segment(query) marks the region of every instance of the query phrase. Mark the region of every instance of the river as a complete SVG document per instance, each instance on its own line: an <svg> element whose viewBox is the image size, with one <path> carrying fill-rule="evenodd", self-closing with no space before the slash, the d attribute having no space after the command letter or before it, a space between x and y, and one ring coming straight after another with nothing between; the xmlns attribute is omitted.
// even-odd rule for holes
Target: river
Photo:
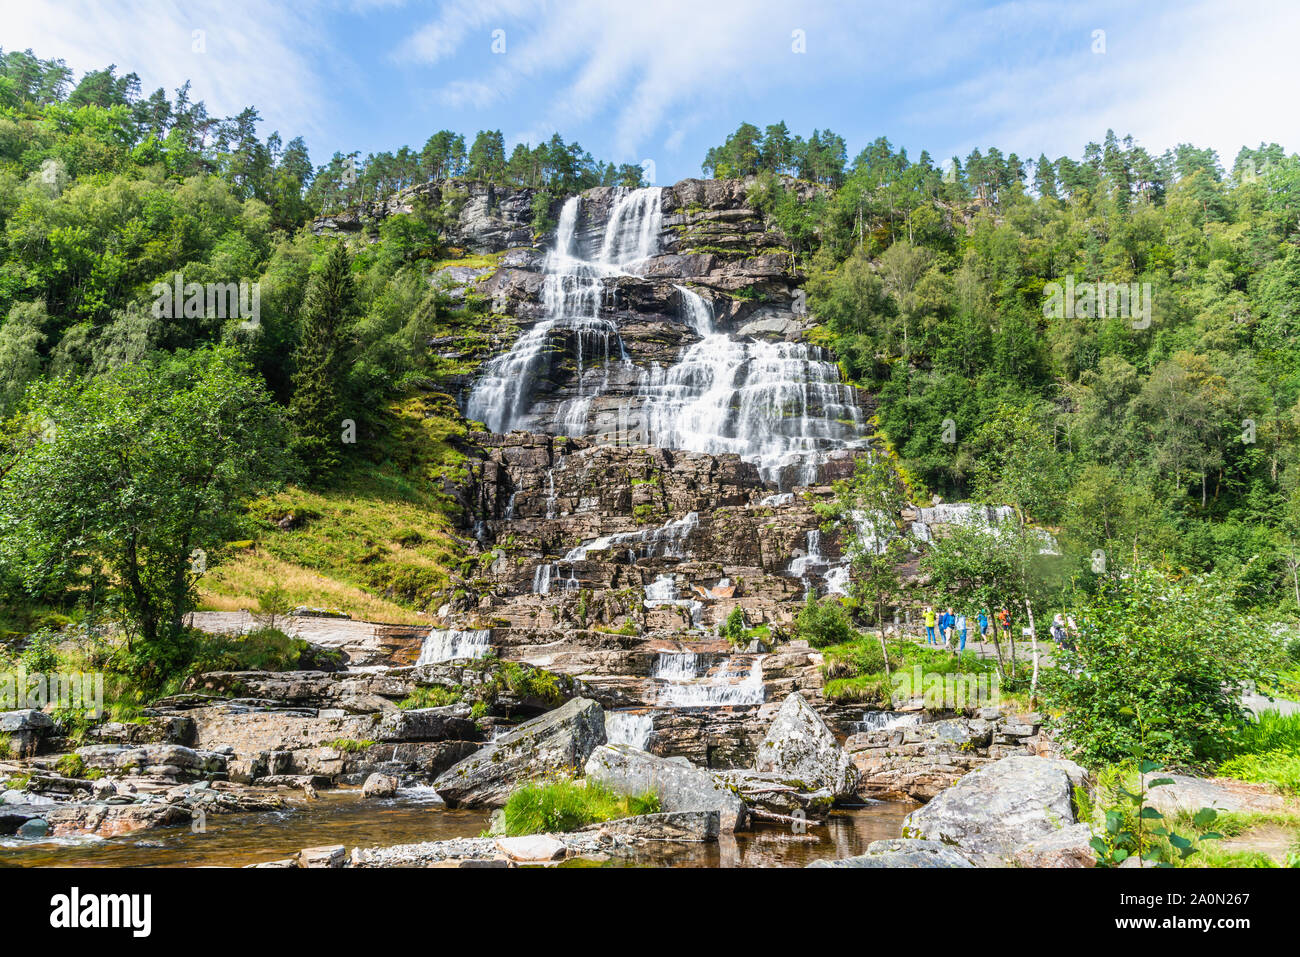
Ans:
<svg viewBox="0 0 1300 957"><path fill-rule="evenodd" d="M370 847L478 836L488 827L489 811L449 810L427 799L426 792L408 792L387 800L365 800L357 789L324 790L318 800L298 803L283 811L208 817L205 832L193 833L189 827L163 828L110 839L70 838L36 841L0 838L0 866L145 867L241 866L289 857L304 847L335 844ZM633 860L613 860L614 865L697 867L803 866L816 859L845 857L862 853L871 841L899 837L902 819L915 806L889 802L836 811L825 825L809 825L806 835L793 833L789 827L766 824L715 844L655 844L639 851Z"/></svg>

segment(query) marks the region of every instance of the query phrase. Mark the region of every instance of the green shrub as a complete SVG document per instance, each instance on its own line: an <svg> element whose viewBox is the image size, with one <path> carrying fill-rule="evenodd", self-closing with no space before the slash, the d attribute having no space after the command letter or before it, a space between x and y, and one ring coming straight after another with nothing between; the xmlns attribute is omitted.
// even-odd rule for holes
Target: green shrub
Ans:
<svg viewBox="0 0 1300 957"><path fill-rule="evenodd" d="M737 644L744 640L747 630L747 625L743 609L737 605L729 614L720 630L720 636L733 644Z"/></svg>
<svg viewBox="0 0 1300 957"><path fill-rule="evenodd" d="M1045 673L1042 688L1045 705L1074 756L1089 768L1119 762L1137 753L1168 766L1200 765L1228 757L1232 742L1245 723L1237 692L1243 682L1260 680L1275 649L1268 646L1267 631L1236 607L1234 590L1217 576L1188 576L1176 582L1152 569L1103 582L1097 594L1073 611L1080 628L1077 648L1057 652L1058 668ZM1138 714L1162 716L1146 741L1140 741Z"/></svg>
<svg viewBox="0 0 1300 957"><path fill-rule="evenodd" d="M795 622L795 637L809 641L809 645L818 649L847 642L856 637L856 633L851 623L848 611L840 601L834 598L819 600L815 594L810 593Z"/></svg>
<svg viewBox="0 0 1300 957"><path fill-rule="evenodd" d="M504 808L505 832L512 836L539 833L559 833L572 831L590 824L659 811L660 803L653 791L637 796L617 794L601 784L563 779L552 782L527 784L512 793Z"/></svg>
<svg viewBox="0 0 1300 957"><path fill-rule="evenodd" d="M29 673L52 673L58 670L57 634L43 628L29 636L19 659L20 665Z"/></svg>

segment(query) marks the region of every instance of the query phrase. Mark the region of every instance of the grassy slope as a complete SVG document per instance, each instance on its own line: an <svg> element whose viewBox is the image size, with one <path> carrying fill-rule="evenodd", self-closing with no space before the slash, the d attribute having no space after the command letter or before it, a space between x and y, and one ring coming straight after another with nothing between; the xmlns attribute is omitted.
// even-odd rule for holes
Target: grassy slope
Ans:
<svg viewBox="0 0 1300 957"><path fill-rule="evenodd" d="M291 487L250 507L254 535L250 546L238 548L201 583L201 609L226 610L255 607L257 593L273 584L281 585L294 603L345 611L355 617L399 623L418 623L418 612L436 608L449 592L452 572L464 562L466 550L454 527L455 504L442 488L463 479L463 454L457 446L466 429L448 395L429 392L392 403L367 457L359 453L339 474L331 489L313 490Z"/></svg>

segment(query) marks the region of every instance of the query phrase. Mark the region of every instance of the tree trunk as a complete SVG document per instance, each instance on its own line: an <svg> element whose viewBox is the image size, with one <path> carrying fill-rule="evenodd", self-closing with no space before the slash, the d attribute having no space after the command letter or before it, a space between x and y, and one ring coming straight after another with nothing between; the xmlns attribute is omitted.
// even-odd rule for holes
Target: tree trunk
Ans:
<svg viewBox="0 0 1300 957"><path fill-rule="evenodd" d="M1034 617L1030 601L1026 597L1025 604L1029 623L1033 652L1033 672L1031 681L1030 700L1031 709L1036 708L1036 691L1039 674L1039 655Z"/></svg>

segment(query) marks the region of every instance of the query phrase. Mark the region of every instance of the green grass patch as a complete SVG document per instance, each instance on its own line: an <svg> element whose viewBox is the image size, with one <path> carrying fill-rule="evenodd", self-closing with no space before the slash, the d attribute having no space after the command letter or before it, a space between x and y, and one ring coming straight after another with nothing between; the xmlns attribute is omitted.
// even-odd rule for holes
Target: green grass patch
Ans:
<svg viewBox="0 0 1300 957"><path fill-rule="evenodd" d="M1250 782L1270 784L1289 794L1300 794L1300 754L1279 750L1240 755L1220 764L1217 771L1218 775Z"/></svg>
<svg viewBox="0 0 1300 957"><path fill-rule="evenodd" d="M439 686L430 686L426 687L417 687L413 693L398 703L397 707L401 710L410 710L448 706L461 701L464 695L463 689L458 686L449 687Z"/></svg>
<svg viewBox="0 0 1300 957"><path fill-rule="evenodd" d="M357 753L365 750L375 745L376 741L365 739L361 740L340 738L326 742L326 746L345 753Z"/></svg>
<svg viewBox="0 0 1300 957"><path fill-rule="evenodd" d="M660 801L652 791L641 795L622 795L594 782L558 780L553 782L528 784L512 793L504 808L505 832L511 836L540 833L559 833L572 831L590 824L660 811Z"/></svg>

